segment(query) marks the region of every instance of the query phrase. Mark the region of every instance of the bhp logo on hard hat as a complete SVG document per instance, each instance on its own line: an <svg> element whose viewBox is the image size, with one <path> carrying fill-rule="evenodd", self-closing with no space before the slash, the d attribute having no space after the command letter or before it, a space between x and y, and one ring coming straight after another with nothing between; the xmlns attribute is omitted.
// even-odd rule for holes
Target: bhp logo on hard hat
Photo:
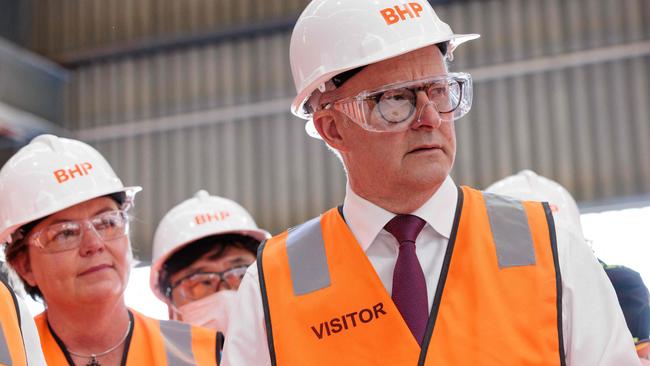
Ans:
<svg viewBox="0 0 650 366"><path fill-rule="evenodd" d="M222 221L226 219L231 215L228 211L220 211L220 212L200 214L195 216L194 220L197 225L201 225L210 222L218 221Z"/></svg>
<svg viewBox="0 0 650 366"><path fill-rule="evenodd" d="M74 164L74 167L70 169L64 168L56 170L53 173L56 179L59 184L63 183L69 180L88 175L93 168L92 164L89 162L84 162L79 164Z"/></svg>
<svg viewBox="0 0 650 366"><path fill-rule="evenodd" d="M419 3L412 2L402 6L398 5L380 10L380 13L386 22L387 25L395 24L401 21L407 20L407 14L410 19L419 18L421 13L423 9Z"/></svg>

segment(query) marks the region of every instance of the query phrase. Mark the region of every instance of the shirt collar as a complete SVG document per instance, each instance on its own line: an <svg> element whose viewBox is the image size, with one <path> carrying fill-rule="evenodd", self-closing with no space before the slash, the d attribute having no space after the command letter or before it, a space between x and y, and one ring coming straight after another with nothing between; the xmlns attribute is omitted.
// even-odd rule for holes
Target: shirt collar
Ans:
<svg viewBox="0 0 650 366"><path fill-rule="evenodd" d="M346 187L346 194L343 207L343 212L347 224L364 251L366 251L386 224L396 215L382 208L359 196L353 191L348 183ZM448 175L437 191L419 208L415 210L412 214L420 217L439 234L449 239L456 210L458 192L456 185Z"/></svg>

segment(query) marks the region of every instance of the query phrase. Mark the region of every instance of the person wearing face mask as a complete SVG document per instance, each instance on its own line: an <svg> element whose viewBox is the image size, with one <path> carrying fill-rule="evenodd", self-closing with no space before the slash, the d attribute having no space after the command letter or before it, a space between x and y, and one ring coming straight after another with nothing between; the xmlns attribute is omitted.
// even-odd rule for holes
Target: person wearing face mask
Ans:
<svg viewBox="0 0 650 366"><path fill-rule="evenodd" d="M226 335L228 328L228 321L240 282L247 269L255 260L256 251L260 242L271 236L268 232L258 228L252 217L242 206L231 200L216 196L212 196L204 190L200 190L194 196L171 209L162 219L154 235L153 252L153 261L150 278L150 286L155 295L168 305L170 318L195 325L215 329Z"/></svg>

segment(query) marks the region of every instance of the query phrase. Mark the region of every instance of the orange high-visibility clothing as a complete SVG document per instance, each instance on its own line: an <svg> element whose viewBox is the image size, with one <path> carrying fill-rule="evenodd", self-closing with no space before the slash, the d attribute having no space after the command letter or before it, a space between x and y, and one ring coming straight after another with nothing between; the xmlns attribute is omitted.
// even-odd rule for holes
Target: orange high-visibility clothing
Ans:
<svg viewBox="0 0 650 366"><path fill-rule="evenodd" d="M274 365L450 365L564 365L561 317L561 284L552 214L547 204L520 201L463 187L460 191L455 219L422 347L418 344L360 246L347 226L340 211L332 209L321 216L267 241L259 251L258 265L271 359Z"/></svg>
<svg viewBox="0 0 650 366"><path fill-rule="evenodd" d="M171 366L218 365L221 346L217 341L217 333L212 330L192 326L188 324L172 321L156 320L129 309L129 315L132 321L131 330L125 342L126 346L121 364L125 366ZM50 330L45 311L34 318L40 335L43 350L48 366L74 366L71 356L60 339Z"/></svg>
<svg viewBox="0 0 650 366"><path fill-rule="evenodd" d="M20 322L20 311L17 299L15 294L8 284L2 279L0 282L0 323L1 327L0 342L0 365L13 365L18 366L27 365L27 360Z"/></svg>
<svg viewBox="0 0 650 366"><path fill-rule="evenodd" d="M646 341L635 344L637 353L640 358L649 358L650 356L650 342L646 340Z"/></svg>

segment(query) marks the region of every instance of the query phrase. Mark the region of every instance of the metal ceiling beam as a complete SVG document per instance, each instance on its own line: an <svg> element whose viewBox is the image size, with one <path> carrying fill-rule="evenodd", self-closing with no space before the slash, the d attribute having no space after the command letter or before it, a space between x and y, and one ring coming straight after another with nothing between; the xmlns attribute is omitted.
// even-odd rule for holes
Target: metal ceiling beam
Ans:
<svg viewBox="0 0 650 366"><path fill-rule="evenodd" d="M44 133L50 133L62 136L69 136L70 133L58 125L38 116L6 104L0 101L0 134L3 138L11 140L20 144L28 142L31 138Z"/></svg>
<svg viewBox="0 0 650 366"><path fill-rule="evenodd" d="M41 133L65 133L59 124L63 118L63 89L69 78L68 72L58 65L44 58L14 44L0 38L0 136L18 143L22 143Z"/></svg>
<svg viewBox="0 0 650 366"><path fill-rule="evenodd" d="M241 38L252 38L260 35L265 36L279 32L291 32L298 18L297 14L286 17L216 29L195 33L145 39L86 49L66 52L47 56L67 68L74 69L93 62L102 62L121 58L145 55L201 45L231 41ZM429 3L435 6L446 5L462 0L429 0Z"/></svg>
<svg viewBox="0 0 650 366"><path fill-rule="evenodd" d="M297 20L296 16L288 17L251 24L245 24L198 33L146 39L105 46L50 55L48 57L66 68L74 69L93 62L101 62L136 56L144 56L161 52L168 52L173 50L193 47L208 44L220 43L226 41L230 42L242 38L250 38L261 35L267 36L273 33L291 31Z"/></svg>

